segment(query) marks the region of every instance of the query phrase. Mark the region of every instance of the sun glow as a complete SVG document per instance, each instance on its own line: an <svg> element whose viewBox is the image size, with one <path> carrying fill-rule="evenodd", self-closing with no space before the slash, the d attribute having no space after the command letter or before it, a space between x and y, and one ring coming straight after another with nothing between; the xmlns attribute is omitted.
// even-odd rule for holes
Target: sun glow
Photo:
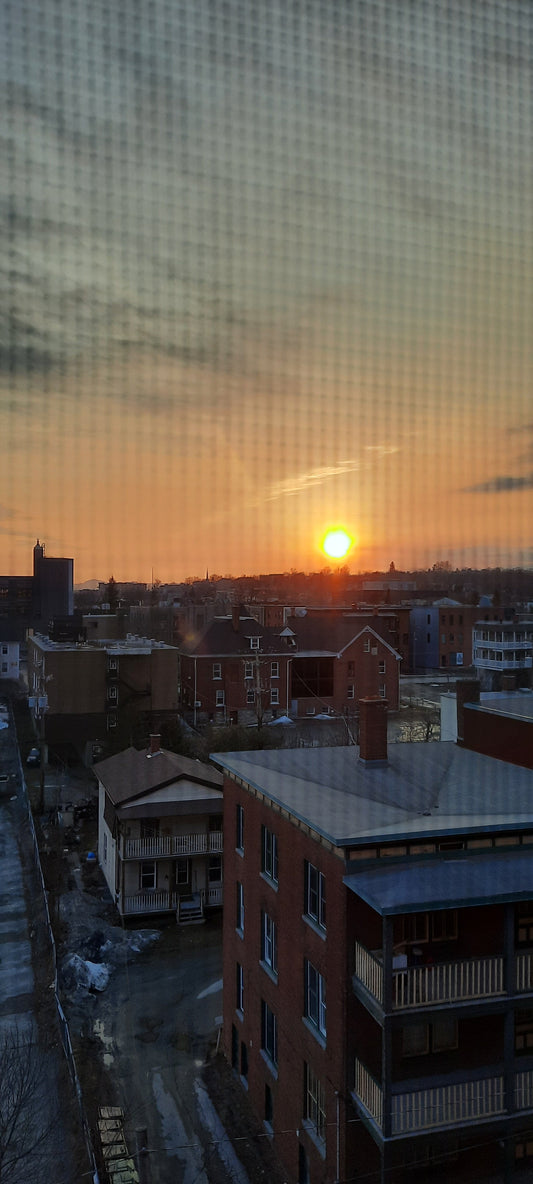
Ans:
<svg viewBox="0 0 533 1184"><path fill-rule="evenodd" d="M345 557L353 546L355 542L355 538L342 528L336 528L327 532L324 537L322 543L322 550L328 557L336 559L341 559Z"/></svg>

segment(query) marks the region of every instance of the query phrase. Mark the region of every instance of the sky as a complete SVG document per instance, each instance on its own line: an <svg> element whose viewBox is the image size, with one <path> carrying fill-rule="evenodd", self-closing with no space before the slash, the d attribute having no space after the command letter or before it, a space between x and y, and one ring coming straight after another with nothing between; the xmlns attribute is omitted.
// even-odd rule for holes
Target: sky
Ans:
<svg viewBox="0 0 533 1184"><path fill-rule="evenodd" d="M532 3L525 0L112 0L5 0L0 9L1 160L0 355L0 571L29 573L34 539L45 539L47 554L75 556L75 579L178 580L193 575L318 569L325 563L318 546L327 526L344 525L358 541L348 559L351 570L426 567L445 559L458 566L533 565L533 401L531 395L533 338Z"/></svg>

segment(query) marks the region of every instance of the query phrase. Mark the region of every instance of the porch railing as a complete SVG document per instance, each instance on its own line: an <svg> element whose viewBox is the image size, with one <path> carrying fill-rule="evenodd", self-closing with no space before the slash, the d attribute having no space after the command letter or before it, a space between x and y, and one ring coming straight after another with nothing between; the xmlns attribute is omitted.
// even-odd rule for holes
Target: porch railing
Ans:
<svg viewBox="0 0 533 1184"><path fill-rule="evenodd" d="M123 913L126 915L172 911L176 910L177 900L177 893L166 890L155 890L157 891L144 892L125 896Z"/></svg>
<svg viewBox="0 0 533 1184"><path fill-rule="evenodd" d="M392 1135L399 1135L414 1131L485 1119L506 1112L503 1074L484 1078L392 1095Z"/></svg>
<svg viewBox="0 0 533 1184"><path fill-rule="evenodd" d="M379 1084L362 1063L356 1059L355 1066L355 1093L376 1123L381 1127L383 1118L383 1097L382 1090Z"/></svg>
<svg viewBox="0 0 533 1184"><path fill-rule="evenodd" d="M504 960L502 956L490 956L422 966L407 967L393 970L392 1006L394 1010L412 1009L428 1004L480 999L504 994ZM364 948L359 942L355 945L355 975L378 1002L383 1003L383 965L379 957ZM533 967L523 964L520 971L523 983L529 983ZM527 984L521 990L532 989ZM527 959L527 954L519 957Z"/></svg>
<svg viewBox="0 0 533 1184"><path fill-rule="evenodd" d="M221 831L206 832L172 836L159 836L140 838L127 838L122 840L122 852L123 858L150 859L162 856L187 856L205 853L220 853L223 849L223 835Z"/></svg>

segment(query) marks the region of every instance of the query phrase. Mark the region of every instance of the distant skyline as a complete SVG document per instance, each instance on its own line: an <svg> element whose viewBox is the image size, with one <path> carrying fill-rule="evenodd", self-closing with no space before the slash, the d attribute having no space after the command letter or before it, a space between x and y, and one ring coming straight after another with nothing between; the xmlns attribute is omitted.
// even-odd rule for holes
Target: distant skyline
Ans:
<svg viewBox="0 0 533 1184"><path fill-rule="evenodd" d="M30 572L33 543L44 537L49 555L73 555L76 583L95 578L179 580L193 574L317 570L328 562L318 548L327 526L344 526L359 539L347 562L351 570L424 567L446 558L455 566L533 566L533 323L533 6L529 0L305 0L63 0L21 0L0 10L0 89L4 109L0 206L2 224L0 374L0 572Z"/></svg>

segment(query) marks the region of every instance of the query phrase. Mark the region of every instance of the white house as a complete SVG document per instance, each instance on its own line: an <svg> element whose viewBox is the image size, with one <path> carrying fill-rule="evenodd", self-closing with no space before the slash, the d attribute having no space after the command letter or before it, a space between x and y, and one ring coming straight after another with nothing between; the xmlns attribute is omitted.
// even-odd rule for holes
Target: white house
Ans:
<svg viewBox="0 0 533 1184"><path fill-rule="evenodd" d="M0 679L18 681L20 672L19 655L20 646L18 641L0 640Z"/></svg>
<svg viewBox="0 0 533 1184"><path fill-rule="evenodd" d="M159 736L151 736L149 750L139 751L132 747L95 765L94 770L99 783L98 860L121 917L176 912L178 921L203 919L205 909L222 906L222 859L223 843L222 820L222 774L210 766L160 748Z"/></svg>

